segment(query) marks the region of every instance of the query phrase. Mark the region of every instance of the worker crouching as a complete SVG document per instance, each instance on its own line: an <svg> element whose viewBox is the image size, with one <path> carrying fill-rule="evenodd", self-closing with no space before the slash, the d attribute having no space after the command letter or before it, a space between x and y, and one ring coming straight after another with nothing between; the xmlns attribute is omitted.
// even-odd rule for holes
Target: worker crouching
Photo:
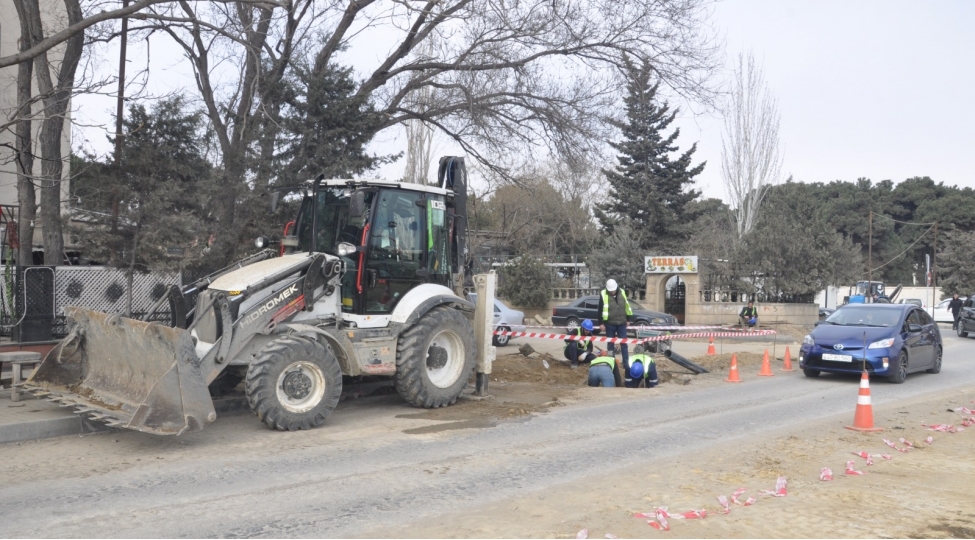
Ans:
<svg viewBox="0 0 975 540"><path fill-rule="evenodd" d="M628 388L639 388L642 382L648 388L655 388L659 382L654 359L649 355L638 352L630 357L630 364L628 369L626 369L626 377L624 381L624 386Z"/></svg>
<svg viewBox="0 0 975 540"><path fill-rule="evenodd" d="M598 356L591 360L588 375L588 386L593 387L603 387L610 388L622 386L622 379L619 369L619 365L614 356Z"/></svg>
<svg viewBox="0 0 975 540"><path fill-rule="evenodd" d="M564 353L565 358L570 361L570 366L573 370L578 367L580 363L588 363L598 356L603 353L599 349L595 349L592 338L594 326L592 320L586 319L574 330L579 339L569 339L565 340Z"/></svg>

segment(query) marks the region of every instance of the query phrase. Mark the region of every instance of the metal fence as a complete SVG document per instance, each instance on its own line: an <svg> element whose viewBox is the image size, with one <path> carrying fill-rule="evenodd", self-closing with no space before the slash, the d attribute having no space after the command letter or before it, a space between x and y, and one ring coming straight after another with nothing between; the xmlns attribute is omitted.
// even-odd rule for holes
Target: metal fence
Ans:
<svg viewBox="0 0 975 540"><path fill-rule="evenodd" d="M128 281L125 271L107 267L58 266L54 267L28 267L17 269L15 280L11 280L6 273L0 281L0 291L3 295L2 314L3 333L10 336L12 327L23 323L28 315L41 312L48 317L53 313L53 337L62 337L67 334L64 306L74 306L107 313L125 313ZM142 273L135 272L132 282L132 316L137 319L147 313L151 305L165 295L170 285L180 285L180 276L176 274ZM169 303L164 303L149 320L167 323L171 322ZM25 279L25 274L29 277L39 277L43 275L46 279ZM9 289L12 281L16 292L12 295Z"/></svg>

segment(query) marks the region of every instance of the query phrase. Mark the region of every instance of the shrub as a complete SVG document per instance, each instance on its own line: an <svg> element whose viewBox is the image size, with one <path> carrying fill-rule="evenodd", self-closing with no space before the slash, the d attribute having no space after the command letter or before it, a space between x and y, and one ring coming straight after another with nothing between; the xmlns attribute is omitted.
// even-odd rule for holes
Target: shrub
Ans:
<svg viewBox="0 0 975 540"><path fill-rule="evenodd" d="M550 297L551 275L549 268L539 259L529 256L522 256L501 267L500 274L501 280L500 295L513 305L531 308L545 308Z"/></svg>

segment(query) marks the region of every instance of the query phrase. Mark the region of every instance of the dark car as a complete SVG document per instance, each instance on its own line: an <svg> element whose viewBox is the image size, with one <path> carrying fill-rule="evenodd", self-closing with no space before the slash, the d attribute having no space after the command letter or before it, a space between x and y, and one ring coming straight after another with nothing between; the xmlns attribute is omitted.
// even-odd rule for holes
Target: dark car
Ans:
<svg viewBox="0 0 975 540"><path fill-rule="evenodd" d="M598 294L579 298L568 305L553 308L552 325L572 327L578 326L583 319L590 319L597 327L599 323L598 305L599 300ZM629 300L633 313L632 325L639 326L664 325L669 326L678 324L676 317L663 313L647 310L632 300Z"/></svg>
<svg viewBox="0 0 975 540"><path fill-rule="evenodd" d="M967 297L964 301L963 306L959 313L959 319L956 331L958 336L963 338L968 337L969 333L975 333L975 295Z"/></svg>
<svg viewBox="0 0 975 540"><path fill-rule="evenodd" d="M890 382L899 383L904 381L908 373L925 370L930 373L940 373L942 362L942 340L937 326L928 313L912 304L849 304L837 310L805 337L800 352L800 366L807 377L817 377L822 372L857 374L866 369L869 373L888 378Z"/></svg>

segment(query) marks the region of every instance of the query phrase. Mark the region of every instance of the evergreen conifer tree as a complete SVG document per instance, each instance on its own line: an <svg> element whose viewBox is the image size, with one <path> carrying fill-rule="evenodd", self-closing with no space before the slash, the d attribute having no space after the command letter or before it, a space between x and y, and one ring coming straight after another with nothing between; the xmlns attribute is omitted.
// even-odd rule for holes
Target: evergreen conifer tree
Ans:
<svg viewBox="0 0 975 540"><path fill-rule="evenodd" d="M652 69L646 61L638 65L624 58L628 79L626 104L627 120L617 124L623 135L622 141L610 145L619 152L617 166L612 170L603 170L610 186L607 202L596 206L595 214L605 232L612 234L615 224L626 221L644 238L642 249L652 249L661 254L677 250L690 235L690 223L698 216L686 205L700 195L700 191L690 189L695 177L704 170L705 162L692 167L691 161L696 148L696 143L676 159L670 157L677 150L678 128L669 135L665 134L679 109L671 109L667 102L660 103L656 100L659 83L653 83Z"/></svg>

